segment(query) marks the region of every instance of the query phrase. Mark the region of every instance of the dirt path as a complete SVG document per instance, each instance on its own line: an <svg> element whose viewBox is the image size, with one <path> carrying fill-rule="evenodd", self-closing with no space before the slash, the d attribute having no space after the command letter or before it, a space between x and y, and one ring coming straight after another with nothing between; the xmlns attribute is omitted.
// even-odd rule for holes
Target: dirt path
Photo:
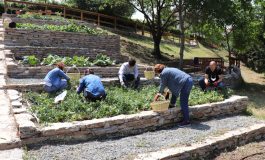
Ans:
<svg viewBox="0 0 265 160"><path fill-rule="evenodd" d="M241 71L243 78L245 81L245 82L249 83L253 83L263 85L265 85L265 74L260 74L253 71L245 66L245 64L242 64L241 67Z"/></svg>

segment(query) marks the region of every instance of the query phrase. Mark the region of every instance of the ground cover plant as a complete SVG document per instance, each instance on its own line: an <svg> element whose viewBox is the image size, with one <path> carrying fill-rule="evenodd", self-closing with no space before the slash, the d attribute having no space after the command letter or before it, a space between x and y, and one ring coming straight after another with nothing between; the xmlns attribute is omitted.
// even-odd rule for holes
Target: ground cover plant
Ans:
<svg viewBox="0 0 265 160"><path fill-rule="evenodd" d="M63 21L67 22L68 20L60 16L59 16L60 13L57 14L59 15L46 15L42 15L38 13L31 13L27 12L26 14L17 15L18 18L30 19L34 19L47 20L59 21Z"/></svg>
<svg viewBox="0 0 265 160"><path fill-rule="evenodd" d="M90 28L84 25L78 25L74 23L70 23L66 25L56 25L48 24L40 25L28 23L17 23L16 26L16 28L22 29L37 30L45 30L56 31L71 32L75 32L86 33L92 35L99 35L106 34L108 33L103 30L99 29Z"/></svg>
<svg viewBox="0 0 265 160"><path fill-rule="evenodd" d="M32 66L41 65L53 65L59 62L63 62L68 66L84 67L95 66L108 66L113 64L115 62L108 57L108 56L102 54L98 54L94 60L93 60L88 57L82 56L64 57L50 54L45 58L41 59L43 60L38 59L35 55L25 56L24 56L22 61L20 61L20 63Z"/></svg>
<svg viewBox="0 0 265 160"><path fill-rule="evenodd" d="M70 121L81 120L97 118L109 117L122 114L131 114L147 110L151 110L150 105L156 92L158 91L158 87L153 85L149 85L141 88L139 91L135 90L129 90L121 88L116 86L112 86L106 87L107 94L107 98L103 101L91 102L86 102L83 96L76 94L74 89L68 91L68 94L65 100L59 104L55 104L53 103L55 96L60 93L50 95L46 93L28 92L24 94L24 99L28 101L31 105L30 110L32 113L36 114L42 124L43 123L61 122ZM205 93L196 87L194 87L191 93L189 105L191 106L199 104L221 101L227 97L231 95L231 92L225 95L215 91Z"/></svg>

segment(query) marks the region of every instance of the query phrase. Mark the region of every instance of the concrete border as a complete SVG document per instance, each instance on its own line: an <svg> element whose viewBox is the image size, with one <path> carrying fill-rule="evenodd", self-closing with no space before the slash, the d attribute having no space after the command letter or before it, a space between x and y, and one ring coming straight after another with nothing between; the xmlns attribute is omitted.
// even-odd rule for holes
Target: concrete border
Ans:
<svg viewBox="0 0 265 160"><path fill-rule="evenodd" d="M147 153L138 155L135 159L136 160L173 160L196 159L211 159L208 157L211 157L214 153L223 151L226 149L232 149L250 142L255 140L256 141L265 138L265 123L261 124L257 124L246 128L241 128L236 130L230 131L220 136L207 138L205 141L198 143L193 144L190 146L177 147L173 148L165 149L160 151Z"/></svg>

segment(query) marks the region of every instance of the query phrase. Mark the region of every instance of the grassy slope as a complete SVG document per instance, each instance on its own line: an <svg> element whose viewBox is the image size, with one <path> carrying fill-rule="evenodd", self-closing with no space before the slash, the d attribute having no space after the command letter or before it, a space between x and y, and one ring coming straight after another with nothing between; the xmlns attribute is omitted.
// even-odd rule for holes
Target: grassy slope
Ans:
<svg viewBox="0 0 265 160"><path fill-rule="evenodd" d="M199 43L199 47L186 47L186 49L184 55L184 59L192 59L195 57L225 57L227 54L228 53L224 50L216 50L207 48L204 46L200 44ZM175 58L179 58L179 47L176 45L163 42L162 42L160 47L162 52L165 53L170 56ZM140 45L149 49L153 49L153 43L151 40L145 39L139 39L125 36L121 36L123 40L124 40ZM127 50L127 52L131 52L129 51Z"/></svg>

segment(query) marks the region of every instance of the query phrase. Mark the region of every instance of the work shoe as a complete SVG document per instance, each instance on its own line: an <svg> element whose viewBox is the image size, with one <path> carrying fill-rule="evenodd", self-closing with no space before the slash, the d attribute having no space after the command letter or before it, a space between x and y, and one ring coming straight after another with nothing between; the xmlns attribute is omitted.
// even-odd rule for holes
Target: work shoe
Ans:
<svg viewBox="0 0 265 160"><path fill-rule="evenodd" d="M186 127L191 126L191 125L190 121L183 121L179 123L178 126L178 127L182 128Z"/></svg>
<svg viewBox="0 0 265 160"><path fill-rule="evenodd" d="M172 108L177 107L175 105L171 104L169 104L169 108Z"/></svg>

